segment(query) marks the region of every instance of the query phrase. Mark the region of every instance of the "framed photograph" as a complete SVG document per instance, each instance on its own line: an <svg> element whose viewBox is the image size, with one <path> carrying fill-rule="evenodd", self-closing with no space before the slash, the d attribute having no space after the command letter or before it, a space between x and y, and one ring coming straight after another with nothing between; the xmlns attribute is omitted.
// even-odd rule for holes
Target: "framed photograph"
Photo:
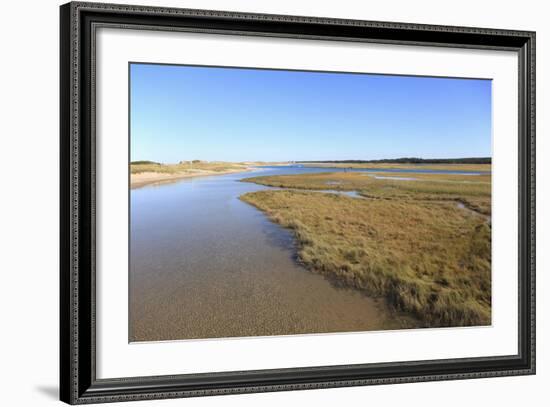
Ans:
<svg viewBox="0 0 550 407"><path fill-rule="evenodd" d="M535 33L520 31L72 2L61 6L61 138L61 310L61 400L73 404L516 375L535 374Z"/></svg>

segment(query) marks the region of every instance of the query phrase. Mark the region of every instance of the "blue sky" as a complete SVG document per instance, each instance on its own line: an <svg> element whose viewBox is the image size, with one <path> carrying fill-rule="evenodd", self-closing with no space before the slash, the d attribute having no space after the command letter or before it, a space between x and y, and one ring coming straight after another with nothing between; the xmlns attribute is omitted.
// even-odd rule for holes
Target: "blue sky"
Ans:
<svg viewBox="0 0 550 407"><path fill-rule="evenodd" d="M139 64L131 64L131 160L148 160L169 163L192 159L230 161L274 161L376 159L405 157L446 158L491 156L491 80L483 80L335 73Z"/></svg>

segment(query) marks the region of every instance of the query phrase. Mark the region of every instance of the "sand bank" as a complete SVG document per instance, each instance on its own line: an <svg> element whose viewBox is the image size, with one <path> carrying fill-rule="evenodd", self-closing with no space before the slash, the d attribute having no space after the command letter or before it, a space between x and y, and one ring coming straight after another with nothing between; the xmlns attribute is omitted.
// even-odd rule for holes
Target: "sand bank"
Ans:
<svg viewBox="0 0 550 407"><path fill-rule="evenodd" d="M191 172L161 173L163 172L146 172L131 174L130 179L130 186L132 189L141 187L147 185L173 181L185 178L199 177L221 175L252 171L253 168L248 167L241 169L236 169L220 171L200 170L195 170Z"/></svg>

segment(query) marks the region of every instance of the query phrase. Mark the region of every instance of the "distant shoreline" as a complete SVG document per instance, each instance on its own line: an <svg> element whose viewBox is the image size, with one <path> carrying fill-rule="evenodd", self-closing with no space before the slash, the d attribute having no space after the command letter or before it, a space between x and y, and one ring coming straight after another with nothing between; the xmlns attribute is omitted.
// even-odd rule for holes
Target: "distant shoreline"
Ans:
<svg viewBox="0 0 550 407"><path fill-rule="evenodd" d="M187 172L185 173L175 173L149 172L134 173L130 175L130 188L133 189L142 187L147 185L175 181L180 179L189 178L210 176L223 175L253 171L254 169L250 167L242 169L235 169L219 171L199 170L192 173Z"/></svg>
<svg viewBox="0 0 550 407"><path fill-rule="evenodd" d="M431 158L431 159L415 157L401 157L403 158L371 160L332 160L310 161L297 161L297 163L324 163L347 164L490 164L492 163L492 157L474 157L452 158Z"/></svg>
<svg viewBox="0 0 550 407"><path fill-rule="evenodd" d="M255 163L247 162L246 165L236 166L232 168L219 168L220 165L225 166L224 162L216 162L212 163L204 162L194 165L203 167L190 170L180 165L168 165L151 162L151 165L145 162L142 164L132 163L132 171L139 166L141 172L132 172L130 178L130 188L133 189L153 184L160 184L166 182L172 182L180 179L189 178L222 175L247 172L264 167L282 166L293 165L293 162L269 163ZM328 170L337 168L374 170L377 169L408 169L412 170L416 169L429 170L459 170L478 171L491 174L491 164L425 164L355 163L314 162L302 163L295 162L300 166L307 167L325 168ZM164 172L163 169L168 167L172 172Z"/></svg>
<svg viewBox="0 0 550 407"><path fill-rule="evenodd" d="M306 163L300 163L303 167L332 168L363 169L408 169L412 170L416 169L429 170L457 170L472 171L491 172L491 164L469 164L465 163L461 164L454 163L450 164L434 164L422 163L418 164L396 163L353 163L331 162L310 162Z"/></svg>

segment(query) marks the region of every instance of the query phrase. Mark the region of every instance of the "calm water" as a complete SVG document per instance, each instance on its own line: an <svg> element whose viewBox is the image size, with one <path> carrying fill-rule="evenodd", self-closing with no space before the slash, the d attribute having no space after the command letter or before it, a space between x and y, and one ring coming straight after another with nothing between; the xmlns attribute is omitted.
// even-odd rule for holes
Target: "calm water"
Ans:
<svg viewBox="0 0 550 407"><path fill-rule="evenodd" d="M344 171L336 169L289 167L266 167L254 172L180 180L176 182L131 189L130 284L130 341L144 341L241 336L255 336L357 331L396 328L408 322L405 317L392 314L383 301L367 297L355 290L339 286L322 276L308 271L296 262L292 236L290 232L267 220L263 213L238 199L241 194L268 188L254 184L238 182L242 178L259 175ZM376 170L380 172L412 172L412 170Z"/></svg>

